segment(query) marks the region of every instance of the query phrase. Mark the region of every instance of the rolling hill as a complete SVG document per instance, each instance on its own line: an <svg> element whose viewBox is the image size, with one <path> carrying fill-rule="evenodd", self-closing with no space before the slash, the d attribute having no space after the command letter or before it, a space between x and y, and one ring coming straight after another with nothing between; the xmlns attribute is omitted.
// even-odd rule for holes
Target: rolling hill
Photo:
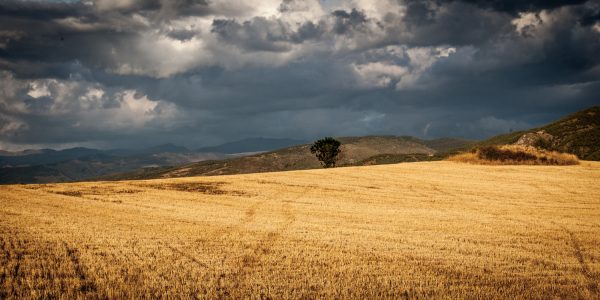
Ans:
<svg viewBox="0 0 600 300"><path fill-rule="evenodd" d="M0 150L0 184L21 183L46 183L78 181L128 172L140 169L182 165L208 160L216 160L245 155L239 152L256 152L275 149L293 144L301 144L302 141L287 139L265 138L252 138L214 146L191 150L185 147L171 144L163 144L148 148L132 149L115 149L103 150L79 147L60 150L47 149L27 150L13 152Z"/></svg>
<svg viewBox="0 0 600 300"><path fill-rule="evenodd" d="M59 151L47 149L12 152L0 151L0 183L35 183L89 180L98 178L107 180L140 179L239 174L262 172L311 169L320 167L319 163L309 151L309 144L295 145L302 141L291 139L252 138L215 146L200 148L194 151L178 146L167 144L146 149L130 150L119 149L113 150L100 150L84 148L76 148ZM459 151L467 150L475 146L513 144L525 144L573 154L584 160L600 160L600 106L596 106L577 112L550 124L533 129L496 136L484 141L478 142L449 138L426 140L405 136L385 136L343 137L338 139L342 142L342 154L337 166L353 166L387 164L406 162L441 160ZM248 154L262 151L270 151L261 153Z"/></svg>
<svg viewBox="0 0 600 300"><path fill-rule="evenodd" d="M112 180L161 178L239 174L263 172L312 169L319 168L320 164L314 155L309 152L310 144L306 144L284 148L274 151L247 156L217 161L206 161L170 168L149 168L103 178ZM346 137L338 138L342 144L342 152L337 166L371 165L374 157L377 164L392 163L402 161L440 160L444 156L439 154L457 149L461 149L470 146L474 142L457 139L422 140L412 137L382 136L368 136L364 137ZM376 159L384 154L388 159Z"/></svg>
<svg viewBox="0 0 600 300"><path fill-rule="evenodd" d="M354 166L442 160L455 153L467 150L475 146L513 144L530 144L552 150L574 154L585 160L600 160L600 105L575 113L550 124L537 128L496 136L484 141L476 142L451 138L424 140L412 137L381 136L351 137L338 138L342 143L342 154L337 166ZM309 151L309 145L306 144L248 156L216 161L206 161L175 167L148 168L102 178L110 180L161 178L239 174L262 172L311 169L320 167L319 163Z"/></svg>
<svg viewBox="0 0 600 300"><path fill-rule="evenodd" d="M105 151L95 150L93 154L72 157L68 156L59 159L63 155L52 155L48 157L18 157L13 157L12 163L19 162L15 165L3 165L0 169L0 184L23 183L49 183L78 181L83 180L150 167L178 165L210 159L219 159L227 157L226 155L210 153L180 152L152 152L132 154L115 154Z"/></svg>
<svg viewBox="0 0 600 300"><path fill-rule="evenodd" d="M107 175L126 172L146 167L168 166L185 164L210 159L221 159L227 157L227 155L212 153L200 153L191 151L185 148L169 144L166 144L144 149L118 149L104 150L84 148L74 148L62 150L43 149L39 150L29 150L18 152L7 152L0 154L0 184L21 183L39 183L64 182L84 180Z"/></svg>
<svg viewBox="0 0 600 300"><path fill-rule="evenodd" d="M580 159L587 160L600 160L600 106L595 106L569 115L562 119L547 125L529 130L500 135L479 143L481 145L497 145L521 143L524 144L530 144L551 150L570 153L577 155Z"/></svg>

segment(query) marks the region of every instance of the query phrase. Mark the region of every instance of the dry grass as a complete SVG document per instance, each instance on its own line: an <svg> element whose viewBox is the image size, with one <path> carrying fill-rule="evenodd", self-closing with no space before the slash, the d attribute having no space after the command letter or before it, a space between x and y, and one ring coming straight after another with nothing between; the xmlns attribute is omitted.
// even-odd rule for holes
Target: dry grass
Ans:
<svg viewBox="0 0 600 300"><path fill-rule="evenodd" d="M533 147L514 145L505 145L501 146L487 146L479 148L467 153L462 153L449 157L448 160L458 162L489 165L575 165L579 163L577 156L567 153L562 153L554 151L549 151Z"/></svg>
<svg viewBox="0 0 600 300"><path fill-rule="evenodd" d="M600 295L600 163L583 162L576 166L484 166L443 162L434 162L216 177L144 181L0 186L0 298L397 298L569 298L598 299Z"/></svg>

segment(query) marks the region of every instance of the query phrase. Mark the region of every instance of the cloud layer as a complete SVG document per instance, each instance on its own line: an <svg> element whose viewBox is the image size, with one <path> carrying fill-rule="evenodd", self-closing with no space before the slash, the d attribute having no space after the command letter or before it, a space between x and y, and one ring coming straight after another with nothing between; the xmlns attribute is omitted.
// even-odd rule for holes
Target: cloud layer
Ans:
<svg viewBox="0 0 600 300"><path fill-rule="evenodd" d="M173 142L193 147L253 136L284 137L310 139L325 135L393 134L426 137L448 136L477 138L538 125L579 109L600 103L600 4L596 1L355 0L344 1L291 0L243 1L224 0L30 1L0 0L0 148L78 145L92 145L110 147Z"/></svg>

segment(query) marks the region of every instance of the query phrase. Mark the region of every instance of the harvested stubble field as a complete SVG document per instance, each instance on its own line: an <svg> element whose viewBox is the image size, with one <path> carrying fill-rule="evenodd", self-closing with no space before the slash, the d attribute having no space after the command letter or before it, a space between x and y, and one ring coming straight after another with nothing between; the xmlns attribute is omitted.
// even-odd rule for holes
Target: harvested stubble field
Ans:
<svg viewBox="0 0 600 300"><path fill-rule="evenodd" d="M598 299L600 293L600 163L583 162L575 166L483 166L446 162L406 164L214 177L203 177L142 181L0 186L0 298L62 297L67 298L356 298L579 298Z"/></svg>

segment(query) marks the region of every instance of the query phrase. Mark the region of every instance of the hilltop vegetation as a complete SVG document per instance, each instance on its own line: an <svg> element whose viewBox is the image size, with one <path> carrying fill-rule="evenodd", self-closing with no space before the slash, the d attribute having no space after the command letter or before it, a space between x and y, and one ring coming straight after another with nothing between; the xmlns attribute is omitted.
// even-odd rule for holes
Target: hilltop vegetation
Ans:
<svg viewBox="0 0 600 300"><path fill-rule="evenodd" d="M254 174L139 181L0 186L0 298L78 298L93 299L184 298L239 299L251 298L314 299L396 299L463 298L486 299L597 299L600 249L600 200L600 162L584 162L576 166L486 166L441 162L421 163Z"/></svg>
<svg viewBox="0 0 600 300"><path fill-rule="evenodd" d="M550 138L532 146L540 146L549 150L575 154L581 159L588 160L600 160L600 106L593 107L577 112L557 121L539 128L535 128L525 131L521 131L497 136L480 143L479 145L497 145L514 144L518 142L520 138L527 134L540 135L550 135Z"/></svg>
<svg viewBox="0 0 600 300"><path fill-rule="evenodd" d="M485 146L472 149L472 151L455 155L447 158L452 161L480 164L501 165L575 165L579 163L576 155L572 154L549 151L529 146L509 145L504 145L500 146Z"/></svg>
<svg viewBox="0 0 600 300"><path fill-rule="evenodd" d="M170 168L150 168L103 178L112 180L135 179L166 178L196 176L227 175L278 171L299 170L321 168L320 163L310 151L310 143L286 148L274 151L247 156L217 161L205 161L187 165ZM473 142L456 139L447 139L428 141L418 139L411 137L381 136L369 136L365 137L347 137L337 138L342 144L337 166L370 165L373 160L380 161L379 157L384 156L390 161L395 161L401 159L408 161L414 157L420 160L427 160L442 159L446 155L435 155L447 151L452 151L456 148L467 148Z"/></svg>

